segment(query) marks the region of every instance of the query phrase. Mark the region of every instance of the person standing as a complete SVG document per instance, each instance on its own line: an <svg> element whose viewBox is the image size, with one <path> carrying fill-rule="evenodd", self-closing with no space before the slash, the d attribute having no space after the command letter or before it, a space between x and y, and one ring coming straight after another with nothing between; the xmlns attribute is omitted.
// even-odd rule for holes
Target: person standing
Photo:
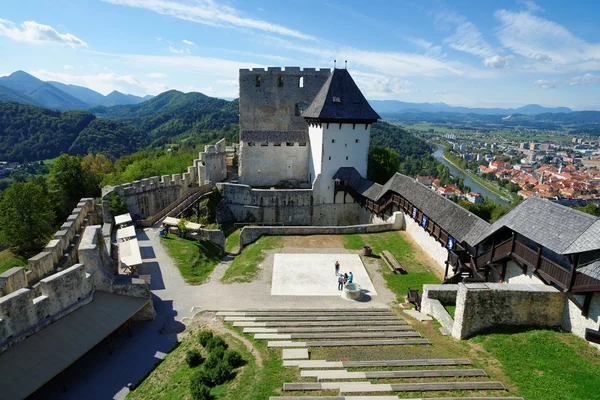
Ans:
<svg viewBox="0 0 600 400"><path fill-rule="evenodd" d="M335 275L338 276L339 274L340 265L338 261L336 261L335 264Z"/></svg>
<svg viewBox="0 0 600 400"><path fill-rule="evenodd" d="M350 270L348 277L348 283L352 283L353 281L353 275L351 271Z"/></svg>
<svg viewBox="0 0 600 400"><path fill-rule="evenodd" d="M348 280L348 275L349 274L345 273L343 275L343 283L346 284Z"/></svg>
<svg viewBox="0 0 600 400"><path fill-rule="evenodd" d="M343 289L344 279L343 275L338 275L338 290L342 290Z"/></svg>

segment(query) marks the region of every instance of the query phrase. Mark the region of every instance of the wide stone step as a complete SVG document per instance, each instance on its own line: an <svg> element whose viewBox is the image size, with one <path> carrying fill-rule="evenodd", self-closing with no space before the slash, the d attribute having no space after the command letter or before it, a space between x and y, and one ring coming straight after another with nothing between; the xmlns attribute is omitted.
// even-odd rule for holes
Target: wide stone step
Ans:
<svg viewBox="0 0 600 400"><path fill-rule="evenodd" d="M324 380L347 379L371 379L394 378L429 378L452 377L471 377L488 376L482 369L448 369L446 370L414 370L392 371L356 371L350 372L346 370L305 370L301 371L301 377L313 377L320 381Z"/></svg>
<svg viewBox="0 0 600 400"><path fill-rule="evenodd" d="M380 395L358 395L356 396L273 396L269 397L269 400L399 400L398 396L394 395L390 396ZM437 397L435 398L405 398L412 400L525 400L521 397Z"/></svg>
<svg viewBox="0 0 600 400"><path fill-rule="evenodd" d="M245 328L243 332L246 333L303 333L336 332L382 332L405 331L410 331L414 329L409 325L400 325L398 326L358 326L336 327L309 327L289 328L285 327L281 328Z"/></svg>
<svg viewBox="0 0 600 400"><path fill-rule="evenodd" d="M413 359L411 360L386 360L364 361L337 361L315 360L308 360L298 361L296 360L284 361L284 366L293 367L298 367L302 369L320 368L318 369L327 368L374 367L401 367L424 366L445 366L468 365L472 363L467 359Z"/></svg>
<svg viewBox="0 0 600 400"><path fill-rule="evenodd" d="M245 327L301 327L310 326L314 327L319 326L355 326L364 325L366 321L360 321L352 320L350 321L300 321L278 322L268 321L264 322L244 321L235 321L232 326ZM400 325L408 325L405 321L399 320L393 321L369 321L368 324L373 326L384 325L382 326L393 325L395 326Z"/></svg>
<svg viewBox="0 0 600 400"><path fill-rule="evenodd" d="M223 318L227 322L245 321L256 322L279 321L400 321L399 317L392 315L388 316L386 315L382 316L342 315L338 315L336 316L297 316L283 317L259 316L255 317L235 316L230 316Z"/></svg>
<svg viewBox="0 0 600 400"><path fill-rule="evenodd" d="M282 333L269 333L255 334L253 339L268 340L266 339L277 340L302 339L318 339L363 338L387 338L410 337L421 337L420 333L413 331L401 331L397 332L360 332L354 333L350 332L340 333L288 333L290 334Z"/></svg>
<svg viewBox="0 0 600 400"><path fill-rule="evenodd" d="M478 382L447 382L425 383L378 384L373 384L369 382L328 382L292 383L284 383L283 388L284 391L338 390L342 393L394 392L415 392L438 391L469 390L506 390L503 384L497 381L482 381Z"/></svg>
<svg viewBox="0 0 600 400"><path fill-rule="evenodd" d="M346 309L336 308L307 309L285 309L257 309L235 310L216 310L217 315L230 315L227 313L291 313L304 312L309 313L332 312L336 312L348 314L349 313L354 313L358 314L366 312L376 312L389 313L391 309L385 308L350 308Z"/></svg>
<svg viewBox="0 0 600 400"><path fill-rule="evenodd" d="M304 341L300 341L296 342L292 341L268 341L268 347L330 347L353 346L375 346L398 345L420 345L431 344L427 339L384 339L382 340L344 340L338 341L334 340L326 341L312 341L308 342Z"/></svg>
<svg viewBox="0 0 600 400"><path fill-rule="evenodd" d="M297 311L295 312L217 312L216 315L223 317L300 317L323 316L321 317L350 315L367 316L394 316L396 315L389 311L366 311L349 313L345 311L312 312L304 311Z"/></svg>

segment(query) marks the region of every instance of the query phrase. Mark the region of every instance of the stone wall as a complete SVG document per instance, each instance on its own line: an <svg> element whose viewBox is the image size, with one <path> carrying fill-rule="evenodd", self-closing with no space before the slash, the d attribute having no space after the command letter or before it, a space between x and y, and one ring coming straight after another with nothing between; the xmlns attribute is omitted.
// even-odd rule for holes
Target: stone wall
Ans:
<svg viewBox="0 0 600 400"><path fill-rule="evenodd" d="M281 142L276 143L272 142L265 142L266 146L259 143L255 142L250 146L248 142L240 142L240 157L239 161L240 183L255 186L297 186L303 183L308 184L308 169L309 147L308 142L302 145L298 142L291 143Z"/></svg>
<svg viewBox="0 0 600 400"><path fill-rule="evenodd" d="M102 233L102 227L98 225L86 227L81 240L78 251L78 255L80 262L84 264L86 272L92 277L94 288L100 290L109 291L113 280L115 271L113 262L108 253Z"/></svg>
<svg viewBox="0 0 600 400"><path fill-rule="evenodd" d="M223 183L217 185L223 192L223 205L227 207L234 219L239 222L244 222L248 221L271 224L295 225L321 225L325 226L334 225L353 225L369 223L370 214L362 210L359 204L354 201L349 195L346 203L342 203L343 194L337 194L341 203L313 205L313 191L309 189L254 189L247 185Z"/></svg>
<svg viewBox="0 0 600 400"><path fill-rule="evenodd" d="M399 229L397 224L391 223L385 223L383 224L372 224L348 226L247 226L243 228L240 234L240 249L254 242L263 236L316 235L335 235L352 234L375 233Z"/></svg>
<svg viewBox="0 0 600 400"><path fill-rule="evenodd" d="M408 232L415 241L428 255L434 259L442 272L445 272L446 263L448 256L448 250L422 227L418 222L414 220L408 215L402 212L405 230Z"/></svg>
<svg viewBox="0 0 600 400"><path fill-rule="evenodd" d="M452 336L458 339L466 339L480 332L490 329L508 326L533 326L541 328L552 328L561 326L565 304L565 296L555 288L545 285L516 284L482 283L462 284L458 285L455 316L452 332Z"/></svg>
<svg viewBox="0 0 600 400"><path fill-rule="evenodd" d="M109 209L110 203L110 197L114 194L122 196L130 214L137 215L145 217L154 215L187 193L193 188L198 186L198 176L200 159L193 160L193 165L189 166L186 173L160 176L156 176L116 186L106 186L102 188L102 209L104 222L113 222L113 216Z"/></svg>
<svg viewBox="0 0 600 400"><path fill-rule="evenodd" d="M25 287L28 285L28 282L25 269L22 267L13 267L1 274L0 275L0 297Z"/></svg>
<svg viewBox="0 0 600 400"><path fill-rule="evenodd" d="M306 123L296 109L297 105L310 105L321 88L331 73L330 69L315 70L314 68L285 67L285 69L270 66L267 71L261 68L247 69L241 69L239 75L239 94L240 128L244 130L297 130L306 129Z"/></svg>
<svg viewBox="0 0 600 400"><path fill-rule="evenodd" d="M85 268L82 264L76 264L69 268L44 279L40 280L40 295L36 296L34 291L26 288L22 288L0 299L0 351L13 344L36 332L65 315L92 301L93 286L91 277L86 275Z"/></svg>
<svg viewBox="0 0 600 400"><path fill-rule="evenodd" d="M84 198L79 202L65 222L55 234L53 239L46 246L44 250L28 260L27 284L31 283L51 274L59 267L65 269L78 262L76 252L80 237L81 232L93 217L94 211L94 206L93 199L89 198Z"/></svg>
<svg viewBox="0 0 600 400"><path fill-rule="evenodd" d="M225 139L221 139L214 145L205 145L205 151L199 155L198 170L198 175L199 185L212 184L225 180L227 177L227 167L226 163L227 153Z"/></svg>
<svg viewBox="0 0 600 400"><path fill-rule="evenodd" d="M563 314L562 324L562 328L575 334L581 337L585 337L586 328L598 330L600 322L600 293L593 293L587 317L583 315L581 311L572 300L567 299ZM575 295L574 298L579 304L583 304L584 300L584 295ZM590 343L596 348L600 349L600 344Z"/></svg>

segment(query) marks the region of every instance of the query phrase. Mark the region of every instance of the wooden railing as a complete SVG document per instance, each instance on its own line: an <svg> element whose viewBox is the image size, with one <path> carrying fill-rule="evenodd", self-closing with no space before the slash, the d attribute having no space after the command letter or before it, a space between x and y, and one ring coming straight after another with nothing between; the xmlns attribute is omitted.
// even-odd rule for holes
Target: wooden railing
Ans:
<svg viewBox="0 0 600 400"><path fill-rule="evenodd" d="M136 222L136 226L141 227L151 227L168 214L187 200L194 196L208 194L211 190L213 185L202 185L194 188L190 191L173 202L158 213L154 215L151 219L147 220L140 220Z"/></svg>
<svg viewBox="0 0 600 400"><path fill-rule="evenodd" d="M516 240L513 253L531 266L536 267L537 266L538 256L536 251L531 249L524 244Z"/></svg>
<svg viewBox="0 0 600 400"><path fill-rule="evenodd" d="M443 284L457 284L463 281L463 278L461 273L458 273L449 278L444 281Z"/></svg>
<svg viewBox="0 0 600 400"><path fill-rule="evenodd" d="M549 279L553 281L560 286L567 289L570 285L569 279L570 275L570 271L563 267L542 256L539 265L539 271L543 272Z"/></svg>
<svg viewBox="0 0 600 400"><path fill-rule="evenodd" d="M482 268L488 264L492 259L492 250L494 249L491 249L486 252L478 256L477 255L476 263L477 269Z"/></svg>
<svg viewBox="0 0 600 400"><path fill-rule="evenodd" d="M512 251L512 247L513 241L512 239L508 239L494 247L494 249L492 261L494 261L502 259L510 255Z"/></svg>

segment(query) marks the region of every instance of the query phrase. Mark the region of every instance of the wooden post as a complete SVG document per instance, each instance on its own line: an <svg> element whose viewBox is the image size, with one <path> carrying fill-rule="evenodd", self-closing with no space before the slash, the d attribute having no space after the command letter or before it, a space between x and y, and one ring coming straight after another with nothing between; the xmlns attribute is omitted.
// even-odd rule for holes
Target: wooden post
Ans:
<svg viewBox="0 0 600 400"><path fill-rule="evenodd" d="M575 282L576 275L576 271L578 264L579 258L579 254L575 254L572 258L570 256L569 258L571 269L569 276L569 280L567 290L571 290ZM586 299L587 301L587 296Z"/></svg>
<svg viewBox="0 0 600 400"><path fill-rule="evenodd" d="M110 334L109 334L106 339L107 339L107 343L109 354L110 355L112 355L112 346L110 338Z"/></svg>
<svg viewBox="0 0 600 400"><path fill-rule="evenodd" d="M64 370L62 371L61 371L60 375L63 391L63 393L67 392L68 389L66 377Z"/></svg>
<svg viewBox="0 0 600 400"><path fill-rule="evenodd" d="M501 283L503 283L505 282L505 278L507 269L507 261L505 261L502 266L501 277Z"/></svg>

